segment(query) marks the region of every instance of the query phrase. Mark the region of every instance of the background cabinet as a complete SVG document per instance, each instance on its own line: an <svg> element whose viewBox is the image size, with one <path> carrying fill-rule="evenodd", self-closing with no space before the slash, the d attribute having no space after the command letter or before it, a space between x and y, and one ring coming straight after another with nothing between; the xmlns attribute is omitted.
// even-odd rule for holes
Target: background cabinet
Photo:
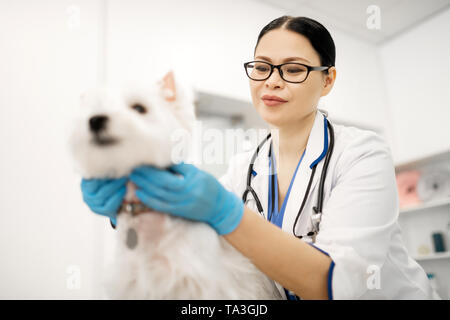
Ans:
<svg viewBox="0 0 450 320"><path fill-rule="evenodd" d="M444 299L450 299L450 193L448 198L441 197L400 209L399 221L402 231L404 241L411 256L420 263L427 273L431 273L435 275L439 295ZM450 152L444 152L435 155L400 164L396 166L396 172L398 173L410 170L417 170L422 173L438 170L442 171L446 170L450 171ZM442 233L444 240L445 252L434 252L434 247L432 234L437 232Z"/></svg>

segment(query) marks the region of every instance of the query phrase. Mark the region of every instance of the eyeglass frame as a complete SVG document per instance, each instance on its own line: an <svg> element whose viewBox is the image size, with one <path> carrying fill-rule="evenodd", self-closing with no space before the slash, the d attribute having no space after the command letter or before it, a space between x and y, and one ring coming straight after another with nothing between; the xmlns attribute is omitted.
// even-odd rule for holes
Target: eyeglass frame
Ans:
<svg viewBox="0 0 450 320"><path fill-rule="evenodd" d="M244 67L246 74L247 75L249 79L256 81L264 81L270 78L275 68L278 69L281 78L285 81L291 83L302 83L307 80L308 76L311 71L324 71L334 66L311 66L300 63L294 62L287 62L282 64L276 65L274 65L268 62L264 61L254 60L256 61L252 61L244 63ZM289 81L285 79L284 80L283 73L280 67L287 64L293 64L300 65L306 67L308 71L304 80L299 82ZM271 68L269 75L264 79L254 79L249 76L247 69L247 65L254 62L258 62L268 64Z"/></svg>

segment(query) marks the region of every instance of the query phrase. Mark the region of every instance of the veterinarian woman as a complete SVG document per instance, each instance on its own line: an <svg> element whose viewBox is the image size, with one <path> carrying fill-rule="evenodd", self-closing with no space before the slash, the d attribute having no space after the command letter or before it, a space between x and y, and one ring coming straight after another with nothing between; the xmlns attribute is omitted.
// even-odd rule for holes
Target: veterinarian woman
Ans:
<svg viewBox="0 0 450 320"><path fill-rule="evenodd" d="M420 299L439 298L432 289L424 271L408 254L403 243L397 220L399 211L394 169L389 147L378 135L370 131L329 123L326 114L317 109L319 98L330 93L336 78L334 41L324 26L310 18L282 16L266 25L259 35L254 54L254 61L245 65L255 109L268 124L278 139L267 138L257 154L253 151L235 156L230 163L227 174L219 180L190 164L179 164L166 171L146 166L135 169L129 178L138 186L137 196L148 207L192 220L206 222L255 264L262 271L275 281L281 293L288 299ZM105 203L102 199L114 197L125 182L119 182L96 187L98 203ZM107 215L115 214L123 198L119 197L97 212Z"/></svg>

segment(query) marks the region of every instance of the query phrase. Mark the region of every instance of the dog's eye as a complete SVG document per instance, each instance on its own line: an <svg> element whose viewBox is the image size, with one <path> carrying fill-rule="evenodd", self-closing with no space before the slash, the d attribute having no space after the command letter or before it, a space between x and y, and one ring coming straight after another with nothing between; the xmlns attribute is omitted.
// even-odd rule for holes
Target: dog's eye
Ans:
<svg viewBox="0 0 450 320"><path fill-rule="evenodd" d="M145 114L147 112L147 108L141 104L139 103L135 103L131 105L131 108L142 114Z"/></svg>

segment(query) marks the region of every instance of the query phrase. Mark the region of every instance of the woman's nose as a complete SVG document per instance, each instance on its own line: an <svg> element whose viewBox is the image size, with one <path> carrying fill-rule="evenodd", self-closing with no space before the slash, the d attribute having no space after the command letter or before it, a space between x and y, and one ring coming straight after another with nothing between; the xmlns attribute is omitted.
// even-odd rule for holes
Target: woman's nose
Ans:
<svg viewBox="0 0 450 320"><path fill-rule="evenodd" d="M272 73L268 79L266 79L265 83L267 87L273 88L276 87L281 87L284 85L284 81L281 77L280 72L280 70L276 68L275 67Z"/></svg>

